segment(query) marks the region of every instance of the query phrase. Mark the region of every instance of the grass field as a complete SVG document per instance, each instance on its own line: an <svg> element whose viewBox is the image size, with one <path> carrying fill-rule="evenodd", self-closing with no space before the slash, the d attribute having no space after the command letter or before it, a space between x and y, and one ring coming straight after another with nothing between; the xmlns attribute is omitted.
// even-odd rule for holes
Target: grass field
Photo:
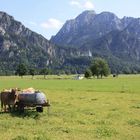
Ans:
<svg viewBox="0 0 140 140"><path fill-rule="evenodd" d="M51 102L51 107L49 115L47 113L47 108L44 108L44 113L38 113L34 111L30 110L21 115L16 113L12 114L8 113L0 113L0 140L140 140L140 75L124 75L117 78L108 77L103 79L74 80L70 77L53 76L49 76L47 81L40 77L36 77L33 81L30 77L26 77L22 79L18 77L0 77L0 90L5 88L16 87L23 88L32 87L40 90L46 93L47 97Z"/></svg>

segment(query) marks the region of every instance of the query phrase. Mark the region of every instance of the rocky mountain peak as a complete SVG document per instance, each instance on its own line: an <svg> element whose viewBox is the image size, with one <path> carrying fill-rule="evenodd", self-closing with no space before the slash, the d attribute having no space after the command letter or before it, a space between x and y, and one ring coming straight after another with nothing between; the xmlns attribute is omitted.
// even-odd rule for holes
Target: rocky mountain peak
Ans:
<svg viewBox="0 0 140 140"><path fill-rule="evenodd" d="M114 14L109 12L103 12L99 14L96 14L95 11L85 11L82 13L74 19L67 21L55 37L54 35L51 39L54 43L61 45L79 45L80 42L81 44L81 40L89 38L95 39L99 38L113 30L120 30L123 28L123 24L122 24L120 19ZM76 39L76 43L75 41Z"/></svg>
<svg viewBox="0 0 140 140"><path fill-rule="evenodd" d="M4 27L2 28L6 30L8 26L9 27L12 23L12 21L15 19L13 17L4 12L0 12L0 23L1 27Z"/></svg>
<svg viewBox="0 0 140 140"><path fill-rule="evenodd" d="M108 12L103 12L99 14L98 13L97 20L96 18L97 22L104 24L106 24L107 29L106 27L107 31L108 29L107 30L108 27L112 29L108 31L119 29L120 31L123 27L123 25L121 21L114 13Z"/></svg>
<svg viewBox="0 0 140 140"><path fill-rule="evenodd" d="M88 10L81 13L81 14L77 16L75 20L81 21L81 20L85 22L88 22L93 19L96 14L96 12L94 11L90 11Z"/></svg>
<svg viewBox="0 0 140 140"><path fill-rule="evenodd" d="M15 19L13 17L9 15L5 12L0 11L0 19L5 18Z"/></svg>
<svg viewBox="0 0 140 140"><path fill-rule="evenodd" d="M99 14L97 15L103 18L104 16L104 19L112 20L113 19L118 19L118 18L114 13L105 11L103 12L102 12Z"/></svg>
<svg viewBox="0 0 140 140"><path fill-rule="evenodd" d="M128 26L129 24L135 20L136 19L132 17L128 17L124 16L121 20L122 24L123 22L124 28Z"/></svg>

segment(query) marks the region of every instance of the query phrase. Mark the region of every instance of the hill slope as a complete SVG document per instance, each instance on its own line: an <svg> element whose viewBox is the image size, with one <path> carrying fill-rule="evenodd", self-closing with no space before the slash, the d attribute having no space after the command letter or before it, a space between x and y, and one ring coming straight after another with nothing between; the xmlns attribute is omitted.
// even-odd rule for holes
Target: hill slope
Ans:
<svg viewBox="0 0 140 140"><path fill-rule="evenodd" d="M1 73L6 70L9 71L14 71L16 66L20 63L24 63L30 66L31 67L36 67L36 68L40 67L44 67L48 65L52 62L52 58L53 58L55 54L54 47L53 45L49 43L49 41L42 36L32 31L25 27L19 22L15 20L14 19L13 17L3 12L0 12L0 61Z"/></svg>

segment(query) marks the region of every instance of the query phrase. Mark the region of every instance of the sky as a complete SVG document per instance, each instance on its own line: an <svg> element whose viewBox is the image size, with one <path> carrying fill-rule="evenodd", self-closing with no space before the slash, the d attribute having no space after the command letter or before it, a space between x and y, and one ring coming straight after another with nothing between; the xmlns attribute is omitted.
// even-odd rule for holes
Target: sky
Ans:
<svg viewBox="0 0 140 140"><path fill-rule="evenodd" d="M17 20L21 22L28 28L44 36L45 38L50 39L52 35L55 35L61 28L66 21L67 20L72 19L79 15L81 13L86 10L95 10L97 14L102 12L105 11L113 12L115 14L120 18L127 16L136 17L136 18L140 17L140 0L0 0L0 11L6 12L7 13L12 16Z"/></svg>

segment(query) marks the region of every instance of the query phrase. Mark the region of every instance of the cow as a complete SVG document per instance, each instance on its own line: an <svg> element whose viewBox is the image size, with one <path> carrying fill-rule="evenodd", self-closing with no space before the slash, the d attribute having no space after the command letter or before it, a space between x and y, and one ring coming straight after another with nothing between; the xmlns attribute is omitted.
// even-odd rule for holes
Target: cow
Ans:
<svg viewBox="0 0 140 140"><path fill-rule="evenodd" d="M7 104L9 108L9 111L11 111L11 106L14 107L16 103L17 97L18 96L17 91L16 89L13 89L9 90L5 90L1 92L1 111L3 111L3 108L5 113L7 108L6 109ZM4 105L4 109L3 107Z"/></svg>

